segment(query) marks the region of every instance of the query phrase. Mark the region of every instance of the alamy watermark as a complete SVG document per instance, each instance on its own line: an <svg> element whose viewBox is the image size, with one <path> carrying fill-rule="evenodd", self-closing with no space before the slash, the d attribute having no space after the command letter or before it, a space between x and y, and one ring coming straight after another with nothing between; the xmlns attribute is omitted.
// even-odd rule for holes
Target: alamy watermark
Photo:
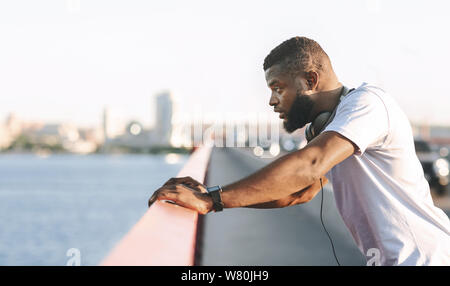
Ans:
<svg viewBox="0 0 450 286"><path fill-rule="evenodd" d="M80 266L81 264L81 253L79 249L77 248L71 248L67 250L66 255L68 257L70 257L67 262L66 265L69 266Z"/></svg>
<svg viewBox="0 0 450 286"><path fill-rule="evenodd" d="M172 139L172 144L181 147L198 147L202 145L212 145L215 147L255 147L260 146L264 148L268 147L273 143L279 143L280 137L280 120L276 121L269 117L267 113L250 113L246 114L233 112L209 114L198 113L191 117L191 115L183 114L173 122Z"/></svg>
<svg viewBox="0 0 450 286"><path fill-rule="evenodd" d="M371 248L367 250L366 257L371 259L368 259L366 265L367 266L380 266L381 264L381 253L379 249L377 248Z"/></svg>

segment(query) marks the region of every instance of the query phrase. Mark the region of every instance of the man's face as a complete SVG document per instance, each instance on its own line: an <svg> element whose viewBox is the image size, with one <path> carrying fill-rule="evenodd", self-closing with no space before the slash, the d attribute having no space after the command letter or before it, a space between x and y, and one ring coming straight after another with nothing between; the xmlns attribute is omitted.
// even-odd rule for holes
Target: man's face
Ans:
<svg viewBox="0 0 450 286"><path fill-rule="evenodd" d="M265 74L267 83L271 91L271 95L269 105L274 107L274 111L280 114L280 118L283 119L283 124L286 131L291 133L297 129L304 127L308 123L310 122L310 117L314 102L307 93L308 89L306 79L301 76L294 77L283 71L282 66L278 64L273 66L266 70Z"/></svg>

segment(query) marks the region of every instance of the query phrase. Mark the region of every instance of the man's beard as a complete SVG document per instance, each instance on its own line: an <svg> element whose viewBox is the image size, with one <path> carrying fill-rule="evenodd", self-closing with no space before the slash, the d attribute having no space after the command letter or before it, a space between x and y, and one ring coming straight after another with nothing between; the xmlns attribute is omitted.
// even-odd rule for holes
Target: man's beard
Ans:
<svg viewBox="0 0 450 286"><path fill-rule="evenodd" d="M287 115L287 120L283 121L284 128L289 134L300 128L304 127L309 121L310 114L312 110L314 103L308 96L302 95L297 91L297 95L292 105L292 106Z"/></svg>

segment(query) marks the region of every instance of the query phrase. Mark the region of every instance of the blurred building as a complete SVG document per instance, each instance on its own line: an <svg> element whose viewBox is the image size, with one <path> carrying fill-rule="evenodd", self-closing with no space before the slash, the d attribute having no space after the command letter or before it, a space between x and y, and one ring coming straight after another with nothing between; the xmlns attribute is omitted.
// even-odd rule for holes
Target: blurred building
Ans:
<svg viewBox="0 0 450 286"><path fill-rule="evenodd" d="M171 137L172 129L173 103L171 94L167 91L160 93L156 95L156 113L155 132L154 134L157 138L156 142L161 145L169 145Z"/></svg>
<svg viewBox="0 0 450 286"><path fill-rule="evenodd" d="M25 124L16 114L12 113L10 113L7 118L5 123L5 127L11 138L14 138L18 136L22 131L25 126L24 127Z"/></svg>
<svg viewBox="0 0 450 286"><path fill-rule="evenodd" d="M450 126L435 126L425 125L413 124L412 126L414 137L422 139L427 141L430 143L437 145L450 145Z"/></svg>
<svg viewBox="0 0 450 286"><path fill-rule="evenodd" d="M67 150L74 153L84 154L96 152L99 147L103 144L104 140L103 133L103 129L99 128L82 128L78 130L78 139L74 141L66 141L63 146Z"/></svg>
<svg viewBox="0 0 450 286"><path fill-rule="evenodd" d="M103 138L100 129L83 129L79 130L75 125L66 123L56 124L47 124L36 122L21 122L20 127L20 133L17 133L17 121L10 118L6 121L5 127L6 132L15 136L10 136L10 140L7 145L3 146L4 149L10 146L17 151L34 151L39 152L40 150L55 151L66 151L74 153L91 153L96 151L98 147L102 142ZM2 128L0 128L0 137L2 133ZM13 132L8 131L13 129Z"/></svg>
<svg viewBox="0 0 450 286"><path fill-rule="evenodd" d="M22 133L28 137L32 142L41 143L48 145L63 145L64 142L69 141L75 141L79 139L79 134L76 126L69 124L45 124L39 127L25 128Z"/></svg>
<svg viewBox="0 0 450 286"><path fill-rule="evenodd" d="M141 123L134 120L129 122L126 126L124 134L117 136L113 138L109 138L107 142L105 142L104 149L107 151L113 150L118 147L122 147L134 150L146 150L157 144L156 137L153 130L145 129Z"/></svg>
<svg viewBox="0 0 450 286"><path fill-rule="evenodd" d="M109 129L108 129L110 125L109 118L109 110L106 106L103 111L102 125L103 133L104 142L106 142L108 140L109 136Z"/></svg>
<svg viewBox="0 0 450 286"><path fill-rule="evenodd" d="M148 150L156 146L167 146L171 145L173 108L173 103L171 94L167 91L159 93L155 97L155 105L156 111L155 126L153 129L147 128L140 122L136 120L132 120L125 124L120 133L118 128L113 128L113 125L119 126L118 121L113 119L109 109L105 108L103 114L103 127L104 145L102 149L105 152L122 148L126 148L138 151Z"/></svg>
<svg viewBox="0 0 450 286"><path fill-rule="evenodd" d="M119 136L123 135L126 131L124 122L126 121L124 117L120 115L120 112L115 111L108 107L104 107L102 118L102 123L103 137L105 142L118 136Z"/></svg>
<svg viewBox="0 0 450 286"><path fill-rule="evenodd" d="M8 148L11 145L12 141L12 137L9 132L5 124L1 123L0 124L0 150Z"/></svg>

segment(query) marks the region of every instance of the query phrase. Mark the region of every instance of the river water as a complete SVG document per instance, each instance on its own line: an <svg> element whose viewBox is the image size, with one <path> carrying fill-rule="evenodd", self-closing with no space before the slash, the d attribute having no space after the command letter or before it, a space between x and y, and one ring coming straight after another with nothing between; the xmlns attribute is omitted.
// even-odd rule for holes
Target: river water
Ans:
<svg viewBox="0 0 450 286"><path fill-rule="evenodd" d="M176 176L188 157L187 155L98 155L79 156L75 155L52 155L48 157L41 157L30 154L0 154L0 265L66 265L74 253L68 250L75 248L80 254L81 265L97 265L147 210L147 201L151 194L169 178Z"/></svg>

